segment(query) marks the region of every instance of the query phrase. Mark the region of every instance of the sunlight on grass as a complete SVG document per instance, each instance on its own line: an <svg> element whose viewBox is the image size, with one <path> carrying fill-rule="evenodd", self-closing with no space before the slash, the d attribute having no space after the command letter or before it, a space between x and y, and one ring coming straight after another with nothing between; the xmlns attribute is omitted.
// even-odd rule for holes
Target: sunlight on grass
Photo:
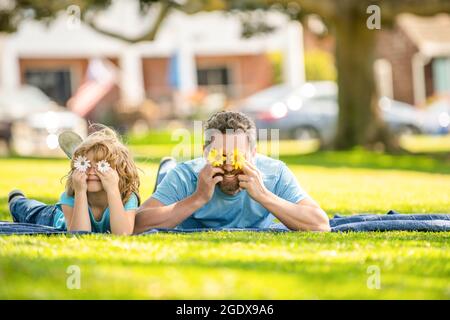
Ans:
<svg viewBox="0 0 450 320"><path fill-rule="evenodd" d="M0 272L9 276L4 277L0 289L0 297L17 298L238 298L288 299L303 298L311 299L326 298L435 298L445 299L450 297L448 282L450 271L448 246L450 233L439 234L391 232L386 242L386 234L323 234L305 233L287 234L231 233L222 232L191 235L158 235L123 238L97 235L80 237L38 237L16 236L0 238ZM80 266L82 277L80 290L68 290L66 286L67 268L70 264ZM382 273L382 290L372 290L367 287L367 268L372 265L378 266Z"/></svg>
<svg viewBox="0 0 450 320"><path fill-rule="evenodd" d="M0 298L65 299L113 298L124 299L196 298L271 299L335 299L358 298L381 299L450 299L450 232L438 233L398 232L355 234L289 233L283 234L218 232L195 234L157 234L145 236L122 237L107 235L69 236L0 236ZM450 165L446 162L422 156L417 157L380 155L359 151L343 152L329 152L306 155L281 155L306 191L318 201L331 217L335 213L352 214L366 212L383 213L390 209L405 213L433 213L448 212L450 207ZM30 197L49 203L55 203L64 188L64 177L68 168L68 160L0 159L0 220L10 220L7 204L7 193L13 188L20 188ZM149 156L148 161L139 161L141 181L141 196L143 200L151 196L158 162ZM67 269L72 264L81 268L81 290L67 290ZM367 287L368 266L378 266L381 271L381 290L372 290Z"/></svg>
<svg viewBox="0 0 450 320"><path fill-rule="evenodd" d="M440 136L434 136L419 135L415 136L403 136L400 141L401 146L405 149L411 152L416 153L423 152L421 153L428 152L450 152L450 135Z"/></svg>

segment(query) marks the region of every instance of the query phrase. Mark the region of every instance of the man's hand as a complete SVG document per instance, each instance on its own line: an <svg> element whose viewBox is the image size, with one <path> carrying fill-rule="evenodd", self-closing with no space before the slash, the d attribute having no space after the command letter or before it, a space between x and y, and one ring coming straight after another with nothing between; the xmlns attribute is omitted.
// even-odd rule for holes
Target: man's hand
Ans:
<svg viewBox="0 0 450 320"><path fill-rule="evenodd" d="M268 191L263 182L261 174L257 168L250 162L246 161L244 166L242 170L244 174L238 175L239 183L240 187L246 190L247 192L255 201L260 202L267 195Z"/></svg>
<svg viewBox="0 0 450 320"><path fill-rule="evenodd" d="M101 171L97 170L96 169L96 173L100 179L104 189L107 193L112 193L118 191L119 191L119 177L117 171L111 168L105 172L102 173Z"/></svg>
<svg viewBox="0 0 450 320"><path fill-rule="evenodd" d="M76 194L86 193L87 191L87 175L86 173L79 170L75 170L72 175L73 189L74 190Z"/></svg>
<svg viewBox="0 0 450 320"><path fill-rule="evenodd" d="M215 185L223 180L223 176L219 175L215 176L217 174L224 174L223 169L218 167L213 167L208 162L200 172L198 178L197 188L195 194L194 194L196 198L205 204L211 199L214 193Z"/></svg>

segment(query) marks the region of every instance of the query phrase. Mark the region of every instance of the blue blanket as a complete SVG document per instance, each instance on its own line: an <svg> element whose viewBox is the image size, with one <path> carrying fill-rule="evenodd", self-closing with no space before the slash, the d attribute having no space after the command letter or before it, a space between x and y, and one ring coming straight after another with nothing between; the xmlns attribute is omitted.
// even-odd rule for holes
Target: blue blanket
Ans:
<svg viewBox="0 0 450 320"><path fill-rule="evenodd" d="M341 216L337 215L330 220L331 232L358 232L381 231L429 231L433 232L446 231L450 231L450 214L400 214L391 210L386 215L370 214L365 214L349 216ZM59 234L87 234L90 232L68 232L55 229L51 227L32 224L5 222L0 222L0 235L15 234L42 234L46 235ZM150 229L140 234L169 233L186 233L216 231L241 231L264 232L291 232L283 225L279 223L267 228L221 228L207 229L203 228L197 229Z"/></svg>

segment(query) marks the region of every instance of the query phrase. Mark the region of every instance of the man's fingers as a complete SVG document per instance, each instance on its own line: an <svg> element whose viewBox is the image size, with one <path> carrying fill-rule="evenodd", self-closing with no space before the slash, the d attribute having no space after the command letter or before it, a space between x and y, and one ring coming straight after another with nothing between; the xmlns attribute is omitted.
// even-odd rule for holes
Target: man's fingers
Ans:
<svg viewBox="0 0 450 320"><path fill-rule="evenodd" d="M242 171L247 175L255 175L256 173L256 171L254 169L247 165L247 161L246 164L243 166Z"/></svg>
<svg viewBox="0 0 450 320"><path fill-rule="evenodd" d="M221 176L217 176L213 178L213 183L216 184L222 181L223 179L223 177Z"/></svg>
<svg viewBox="0 0 450 320"><path fill-rule="evenodd" d="M240 181L239 184L239 186L245 189L247 189L248 185L248 182L242 181Z"/></svg>
<svg viewBox="0 0 450 320"><path fill-rule="evenodd" d="M250 168L251 169L255 171L257 171L257 169L255 165L251 162L249 160L245 160L245 166Z"/></svg>
<svg viewBox="0 0 450 320"><path fill-rule="evenodd" d="M203 168L202 171L209 172L211 170L212 170L213 167L212 166L208 161Z"/></svg>
<svg viewBox="0 0 450 320"><path fill-rule="evenodd" d="M253 178L247 175L239 175L237 176L239 181L244 182L249 182L253 181Z"/></svg>
<svg viewBox="0 0 450 320"><path fill-rule="evenodd" d="M215 174L220 173L224 174L224 170L222 168L218 167L212 167L212 173Z"/></svg>

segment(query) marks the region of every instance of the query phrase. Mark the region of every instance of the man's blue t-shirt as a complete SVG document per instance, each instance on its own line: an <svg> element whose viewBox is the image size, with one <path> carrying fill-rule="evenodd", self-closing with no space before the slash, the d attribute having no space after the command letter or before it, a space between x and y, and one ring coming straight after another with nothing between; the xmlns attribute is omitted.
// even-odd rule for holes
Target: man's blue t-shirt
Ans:
<svg viewBox="0 0 450 320"><path fill-rule="evenodd" d="M257 202L252 199L244 189L235 195L227 195L216 185L212 199L204 206L196 211L178 226L177 229L200 228L265 228L273 223L274 217L270 212ZM179 164L167 174L158 186L157 191L151 196L165 205L169 205L182 200L191 195L196 191L199 171L207 164L205 158L196 158ZM261 173L265 187L279 197L291 202L296 203L308 197L306 193L301 187L293 174L283 162L259 154L255 157L254 164Z"/></svg>
<svg viewBox="0 0 450 320"><path fill-rule="evenodd" d="M66 192L62 193L59 202L55 205L58 209L56 212L53 223L54 227L61 230L67 230L67 226L62 208L62 205L66 205L73 208L74 207L75 197L68 196ZM89 215L91 224L91 228L92 232L103 233L111 233L110 220L110 212L109 207L106 208L100 220L96 220L92 212L90 207L88 207ZM124 206L125 211L136 210L138 207L138 199L135 193L132 193L127 201Z"/></svg>

